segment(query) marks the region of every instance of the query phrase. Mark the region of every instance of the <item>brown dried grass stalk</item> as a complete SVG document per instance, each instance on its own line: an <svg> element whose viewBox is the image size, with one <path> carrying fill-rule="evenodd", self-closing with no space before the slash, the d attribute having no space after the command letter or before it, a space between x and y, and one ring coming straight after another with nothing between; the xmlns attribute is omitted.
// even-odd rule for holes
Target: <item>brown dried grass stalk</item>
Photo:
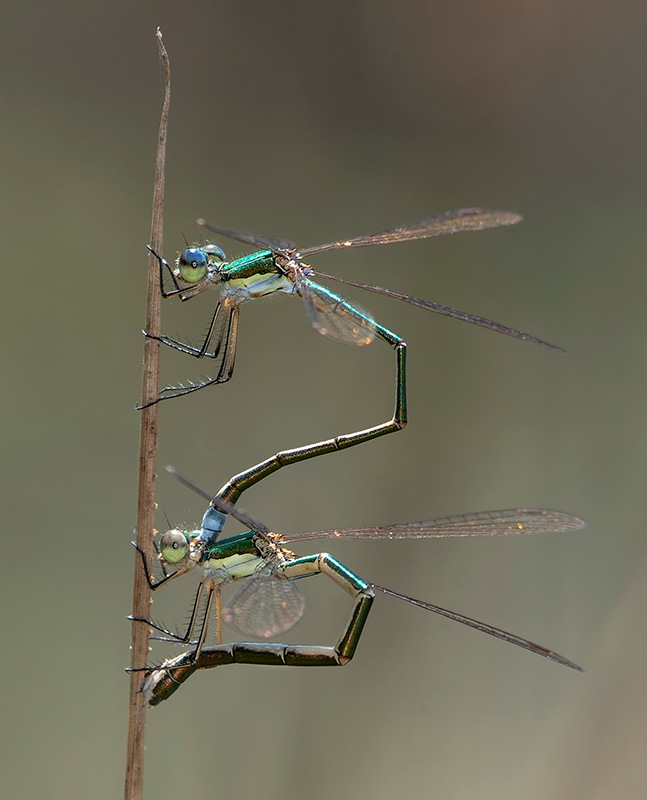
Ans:
<svg viewBox="0 0 647 800"><path fill-rule="evenodd" d="M136 532L137 545L151 558L154 525L158 424L158 405L153 403L141 411L138 500ZM145 733L145 700L140 690L141 672L131 672L125 791L125 800L141 800L143 788L143 764ZM158 28L157 33L159 56L164 69L164 99L160 123L155 170L150 243L156 252L162 251L166 146L170 97L170 62ZM157 398L159 378L159 342L146 338L144 345L142 406ZM150 257L148 276L146 322L146 331L159 336L161 301L157 262ZM150 588L141 567L140 559L137 555L135 560L132 615L136 617L148 617L151 600ZM147 662L149 633L146 625L132 624L131 667L142 668Z"/></svg>

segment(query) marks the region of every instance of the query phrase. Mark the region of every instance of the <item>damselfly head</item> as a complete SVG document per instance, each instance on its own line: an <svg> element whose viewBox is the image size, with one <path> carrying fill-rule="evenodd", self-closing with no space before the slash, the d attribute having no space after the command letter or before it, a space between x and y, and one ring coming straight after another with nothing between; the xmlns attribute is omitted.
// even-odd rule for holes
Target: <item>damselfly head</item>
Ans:
<svg viewBox="0 0 647 800"><path fill-rule="evenodd" d="M220 247L214 244L207 244L203 246L193 246L186 249L178 256L174 271L175 277L185 283L196 285L205 280L210 283L215 283L219 282L223 265L226 265L226 254Z"/></svg>

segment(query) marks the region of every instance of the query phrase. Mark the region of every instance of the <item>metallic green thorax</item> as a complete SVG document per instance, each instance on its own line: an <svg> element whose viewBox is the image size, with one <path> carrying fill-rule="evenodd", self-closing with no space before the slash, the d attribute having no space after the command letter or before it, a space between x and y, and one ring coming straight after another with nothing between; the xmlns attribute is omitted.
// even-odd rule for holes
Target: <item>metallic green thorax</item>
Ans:
<svg viewBox="0 0 647 800"><path fill-rule="evenodd" d="M265 559L268 554L257 537L250 531L249 533L216 542L200 543L201 550L199 562L204 571L204 580L218 584L227 583L251 576L262 566Z"/></svg>
<svg viewBox="0 0 647 800"><path fill-rule="evenodd" d="M274 255L271 251L266 250L250 254L226 264L221 265L219 270L222 281L249 279L255 276L262 276L278 272Z"/></svg>
<svg viewBox="0 0 647 800"><path fill-rule="evenodd" d="M295 293L296 287L293 277L289 277L277 264L276 256L269 251L264 251L243 257L228 264L222 264L216 265L216 270L212 280L216 277L223 287L223 296L229 296L239 303L246 300L257 299L276 292L291 294Z"/></svg>
<svg viewBox="0 0 647 800"><path fill-rule="evenodd" d="M212 560L222 560L240 555L252 554L257 555L260 559L263 556L256 542L257 538L253 532L247 532L247 533L221 540L217 542L213 541L203 545L200 561L202 563Z"/></svg>

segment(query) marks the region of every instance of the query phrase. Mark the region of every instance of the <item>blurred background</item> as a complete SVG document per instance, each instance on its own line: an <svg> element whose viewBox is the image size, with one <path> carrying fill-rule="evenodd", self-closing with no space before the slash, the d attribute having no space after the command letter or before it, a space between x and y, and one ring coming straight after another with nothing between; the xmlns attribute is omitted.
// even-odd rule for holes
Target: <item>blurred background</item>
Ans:
<svg viewBox="0 0 647 800"><path fill-rule="evenodd" d="M135 520L142 341L152 180L162 87L154 29L161 26L173 72L164 250L168 259L200 235L194 218L311 244L364 233L455 207L478 206L519 211L526 220L514 228L317 257L320 269L446 303L514 326L566 347L567 357L355 290L348 291L409 343L409 426L403 433L281 471L245 495L240 505L279 532L361 526L513 506L545 506L582 515L589 525L581 532L504 540L336 543L333 553L365 578L505 628L558 650L587 668L584 676L387 597L378 597L354 662L343 670L286 670L240 665L197 674L148 717L145 796L337 797L548 798L645 796L647 547L645 525L647 343L645 245L647 198L647 9L643 2L463 2L407 0L296 2L116 2L100 5L77 2L4 4L0 51L2 203L0 217L6 265L2 326L3 575L4 641L0 787L3 798L119 797L124 773L133 548L129 545ZM356 352L311 333L299 302L283 297L242 307L237 370L231 382L161 406L157 526L198 524L206 504L160 470L171 462L209 490L277 451L380 423L392 415L395 357L382 343ZM349 610L343 594L321 580L307 582L309 611L289 641L334 642ZM164 332L197 340L215 300L207 295L187 304L164 304ZM193 587L188 582L156 597L155 615L171 626L183 622ZM164 351L162 385L202 376L210 365ZM221 240L232 257L246 248Z"/></svg>

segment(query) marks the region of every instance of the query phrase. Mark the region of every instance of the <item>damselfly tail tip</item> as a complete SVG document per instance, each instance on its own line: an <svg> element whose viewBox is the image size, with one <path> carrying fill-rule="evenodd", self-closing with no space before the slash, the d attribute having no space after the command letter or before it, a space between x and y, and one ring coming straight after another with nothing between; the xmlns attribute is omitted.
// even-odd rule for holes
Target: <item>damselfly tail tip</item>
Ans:
<svg viewBox="0 0 647 800"><path fill-rule="evenodd" d="M526 337L531 341L535 343L539 343L543 347L552 351L558 353L562 355L568 355L568 351L564 348L560 346L549 343L542 340L538 340L534 337Z"/></svg>
<svg viewBox="0 0 647 800"><path fill-rule="evenodd" d="M471 217L475 218L477 223L476 229L505 226L516 224L523 221L524 217L519 213L514 211L485 209L480 207L461 208L457 211L446 212L448 216L468 219Z"/></svg>
<svg viewBox="0 0 647 800"><path fill-rule="evenodd" d="M581 673L585 673L585 669L579 665L572 661L554 652L553 652L547 657L555 663L568 667L576 671Z"/></svg>

